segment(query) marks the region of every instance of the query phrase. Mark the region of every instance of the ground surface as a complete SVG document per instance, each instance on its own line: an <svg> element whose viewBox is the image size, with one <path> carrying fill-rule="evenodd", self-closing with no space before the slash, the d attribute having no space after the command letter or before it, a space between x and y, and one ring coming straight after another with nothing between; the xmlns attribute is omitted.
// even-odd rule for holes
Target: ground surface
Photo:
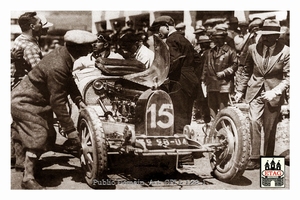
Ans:
<svg viewBox="0 0 300 200"><path fill-rule="evenodd" d="M241 178L236 182L229 184L220 181L211 176L211 169L207 154L204 157L195 159L195 166L183 166L193 170L195 174L185 173L189 171L183 169L182 173L178 172L166 175L158 171L158 167L144 166L134 167L130 161L124 158L114 160L115 164L111 170L108 179L101 180L97 184L107 185L103 189L129 190L127 189L150 190L154 189L165 190L215 190L265 190L260 185L260 170L246 170ZM46 152L39 161L37 173L36 177L38 182L42 185L51 190L64 190L68 189L81 190L89 190L93 189L86 184L80 164L79 159L71 155L54 152ZM279 125L280 132L277 136L276 150L277 156L289 148L288 123L285 121ZM21 189L20 185L22 178L22 172L18 172L11 168L11 189ZM278 188L281 190L289 189L290 178L289 174L290 170L289 166L285 165L285 169L286 183L285 188ZM200 137L203 137L202 126L204 125L193 122L192 126Z"/></svg>

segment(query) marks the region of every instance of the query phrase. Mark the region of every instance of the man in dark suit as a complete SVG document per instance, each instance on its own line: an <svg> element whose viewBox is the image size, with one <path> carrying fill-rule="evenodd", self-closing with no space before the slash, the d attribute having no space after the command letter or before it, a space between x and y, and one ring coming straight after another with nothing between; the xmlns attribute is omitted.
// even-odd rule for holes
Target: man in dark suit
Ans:
<svg viewBox="0 0 300 200"><path fill-rule="evenodd" d="M80 93L73 79L72 74L73 62L80 57L88 54L92 49L91 44L97 40L96 35L86 31L77 30L67 31L64 37L65 45L56 49L47 55L37 64L11 93L11 114L13 118L12 133L13 139L21 141L26 151L24 166L25 167L21 186L24 189L44 189L40 184L36 182L34 175L34 170L35 164L41 154L48 150L47 147L55 142L56 133L53 126L53 111L56 116L62 128L68 139L65 143L65 148L71 150L80 149L80 143L79 135L70 116L66 105L69 94L74 102L79 107L84 107Z"/></svg>
<svg viewBox="0 0 300 200"><path fill-rule="evenodd" d="M194 49L191 43L179 32L175 30L174 24L174 20L169 16L160 16L155 20L150 28L152 31L157 32L162 39L166 39L166 42L169 47L170 55L170 68L168 77L170 81L169 90L170 96L173 102L174 108L174 133L178 133L182 134L184 126L190 124L192 115L193 103L196 97L197 91L197 87L199 86L199 82L194 69L195 64L194 61Z"/></svg>
<svg viewBox="0 0 300 200"><path fill-rule="evenodd" d="M289 47L277 41L280 35L280 26L278 21L273 19L266 19L262 27L261 31L256 32L262 35L260 40L257 44L253 44L249 46L244 68L245 72L242 79L237 84L237 92L235 96L235 100L238 101L246 91L245 98L246 103L249 103L250 109L250 115L251 124L250 128L252 145L251 158L250 162L248 164L248 169L252 169L259 168L259 159L261 155L266 156L274 156L275 139L276 129L281 108L281 106L284 102L285 90L289 87L290 67L290 51ZM262 127L264 132L264 150L260 150L261 145Z"/></svg>

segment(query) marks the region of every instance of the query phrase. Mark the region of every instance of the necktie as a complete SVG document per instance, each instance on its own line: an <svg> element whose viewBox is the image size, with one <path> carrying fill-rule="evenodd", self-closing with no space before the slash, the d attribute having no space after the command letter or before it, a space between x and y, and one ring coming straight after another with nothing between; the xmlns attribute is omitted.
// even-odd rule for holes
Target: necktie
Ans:
<svg viewBox="0 0 300 200"><path fill-rule="evenodd" d="M263 65L264 69L266 70L268 66L270 54L269 56L270 52L269 54L269 47L268 47L266 52L265 59Z"/></svg>

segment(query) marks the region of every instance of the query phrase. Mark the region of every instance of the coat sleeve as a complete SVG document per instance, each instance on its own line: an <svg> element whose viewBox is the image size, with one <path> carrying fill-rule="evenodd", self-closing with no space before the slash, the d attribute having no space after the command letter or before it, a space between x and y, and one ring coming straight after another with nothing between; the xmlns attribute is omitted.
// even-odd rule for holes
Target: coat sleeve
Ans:
<svg viewBox="0 0 300 200"><path fill-rule="evenodd" d="M251 48L249 47L248 46L248 50L246 55L244 68L244 72L241 78L237 83L236 90L240 92L245 93L247 86L248 82L250 78L253 73L253 69L254 63L251 52Z"/></svg>
<svg viewBox="0 0 300 200"><path fill-rule="evenodd" d="M238 65L238 60L237 55L235 50L229 50L229 60L231 64L232 62L232 65L231 65L222 71L225 73L225 77L232 75L237 71Z"/></svg>
<svg viewBox="0 0 300 200"><path fill-rule="evenodd" d="M47 86L49 91L50 97L50 104L56 116L62 127L62 128L66 133L76 129L73 122L70 116L67 106L68 99L67 99L69 88L73 88L72 84L70 85L69 86L70 80L70 75L72 78L72 74L65 69L63 68L52 68L54 69L48 71L48 75ZM72 96L74 97L73 93Z"/></svg>
<svg viewBox="0 0 300 200"><path fill-rule="evenodd" d="M283 62L283 78L281 82L274 88L272 90L278 95L280 95L289 87L290 83L290 54L289 49L290 48L286 47L286 51L284 55Z"/></svg>

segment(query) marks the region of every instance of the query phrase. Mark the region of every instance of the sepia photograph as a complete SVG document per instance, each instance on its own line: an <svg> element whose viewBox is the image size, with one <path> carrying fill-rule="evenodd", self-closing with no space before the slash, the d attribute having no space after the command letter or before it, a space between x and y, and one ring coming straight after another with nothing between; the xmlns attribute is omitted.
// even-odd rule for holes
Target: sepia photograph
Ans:
<svg viewBox="0 0 300 200"><path fill-rule="evenodd" d="M265 8L261 9L245 8L201 9L197 7L170 10L163 7L144 9L118 9L112 9L48 9L38 8L10 9L10 58L9 127L8 156L10 155L9 191L26 190L191 190L229 190L278 191L287 192L291 190L290 152L291 148L290 107L290 45L291 9Z"/></svg>

